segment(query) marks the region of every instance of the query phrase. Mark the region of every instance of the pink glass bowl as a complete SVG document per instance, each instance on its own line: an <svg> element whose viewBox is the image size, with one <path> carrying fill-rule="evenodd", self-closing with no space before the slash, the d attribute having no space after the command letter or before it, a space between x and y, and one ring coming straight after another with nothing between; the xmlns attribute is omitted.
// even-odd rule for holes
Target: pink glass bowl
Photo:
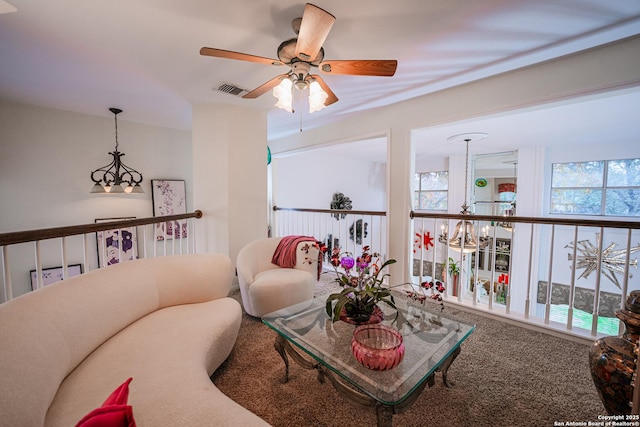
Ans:
<svg viewBox="0 0 640 427"><path fill-rule="evenodd" d="M402 361L405 352L405 348L401 334L396 330L390 327L379 324L358 326L353 333L351 344L352 351L357 361L367 368L374 370L382 371L391 369L395 367Z"/></svg>

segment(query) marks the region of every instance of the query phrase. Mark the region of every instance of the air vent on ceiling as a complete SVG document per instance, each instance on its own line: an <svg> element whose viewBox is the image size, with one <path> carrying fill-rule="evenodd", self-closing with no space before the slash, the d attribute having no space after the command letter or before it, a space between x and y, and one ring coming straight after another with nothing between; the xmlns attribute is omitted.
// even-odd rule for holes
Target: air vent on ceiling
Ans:
<svg viewBox="0 0 640 427"><path fill-rule="evenodd" d="M227 83L223 83L216 89L219 91L231 94L232 95L238 96L249 92L249 91L238 87L232 84Z"/></svg>

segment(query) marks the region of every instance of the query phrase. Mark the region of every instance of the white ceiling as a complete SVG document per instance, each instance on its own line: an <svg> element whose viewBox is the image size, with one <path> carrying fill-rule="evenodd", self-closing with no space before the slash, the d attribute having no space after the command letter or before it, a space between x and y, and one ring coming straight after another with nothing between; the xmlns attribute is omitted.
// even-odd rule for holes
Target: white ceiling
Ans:
<svg viewBox="0 0 640 427"><path fill-rule="evenodd" d="M324 46L326 59L398 59L398 68L395 77L323 76L340 101L321 111L310 115L301 106L295 115L274 108L275 99L268 93L257 99L244 99L214 90L223 82L251 90L283 72L279 67L201 56L198 49L205 46L274 58L279 43L294 36L290 22L302 14L304 2L289 0L115 0L103 1L71 0L0 0L0 16L0 99L107 117L111 106L124 109L120 119L190 130L192 104L226 103L268 111L269 140L298 131L301 118L306 129L340 119L353 112L406 99L634 35L640 34L640 1L634 0L395 0L313 1L337 18ZM522 136L512 132L511 140Z"/></svg>

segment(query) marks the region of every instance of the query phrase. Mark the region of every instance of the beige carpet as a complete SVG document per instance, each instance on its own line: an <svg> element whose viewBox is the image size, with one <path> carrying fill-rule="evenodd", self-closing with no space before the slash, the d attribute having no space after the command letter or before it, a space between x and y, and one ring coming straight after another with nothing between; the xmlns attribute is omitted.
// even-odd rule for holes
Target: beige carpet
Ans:
<svg viewBox="0 0 640 427"><path fill-rule="evenodd" d="M478 327L462 345L462 351L449 370L449 380L455 383L452 388L445 388L438 373L435 386L425 390L413 406L407 411L393 416L394 426L553 426L555 422L579 422L598 421L598 415L605 413L590 376L588 365L589 347L447 307L447 312L469 323L475 323ZM328 381L320 385L315 371L305 370L291 361L289 382L283 384L284 363L274 348L275 333L258 319L249 316L244 313L240 333L231 356L213 375L212 380L228 396L275 426L376 426L375 410L355 407L339 394ZM232 296L240 300L237 290Z"/></svg>

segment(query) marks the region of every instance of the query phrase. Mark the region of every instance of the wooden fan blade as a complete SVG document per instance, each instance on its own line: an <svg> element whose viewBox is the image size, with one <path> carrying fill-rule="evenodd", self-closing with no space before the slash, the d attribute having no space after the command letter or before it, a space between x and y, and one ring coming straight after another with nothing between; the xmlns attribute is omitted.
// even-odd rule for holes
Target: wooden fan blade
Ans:
<svg viewBox="0 0 640 427"><path fill-rule="evenodd" d="M315 59L334 23L336 18L332 15L324 10L314 5L306 3L299 32L296 46L295 55L304 61L311 61Z"/></svg>
<svg viewBox="0 0 640 427"><path fill-rule="evenodd" d="M311 75L309 76L313 78L317 81L328 96L323 105L328 106L338 101L337 97L325 82L319 75Z"/></svg>
<svg viewBox="0 0 640 427"><path fill-rule="evenodd" d="M228 59L241 60L269 65L284 65L284 63L276 59L269 58L252 55L231 51L213 48L206 47L202 47L200 51L201 55Z"/></svg>
<svg viewBox="0 0 640 427"><path fill-rule="evenodd" d="M250 92L244 95L243 98L249 99L253 99L258 97L262 95L279 84L283 78L288 78L288 74L282 74L272 79Z"/></svg>
<svg viewBox="0 0 640 427"><path fill-rule="evenodd" d="M322 72L332 74L360 75L369 76L393 76L397 68L397 60L331 60L329 61L324 61L319 64L319 68Z"/></svg>

